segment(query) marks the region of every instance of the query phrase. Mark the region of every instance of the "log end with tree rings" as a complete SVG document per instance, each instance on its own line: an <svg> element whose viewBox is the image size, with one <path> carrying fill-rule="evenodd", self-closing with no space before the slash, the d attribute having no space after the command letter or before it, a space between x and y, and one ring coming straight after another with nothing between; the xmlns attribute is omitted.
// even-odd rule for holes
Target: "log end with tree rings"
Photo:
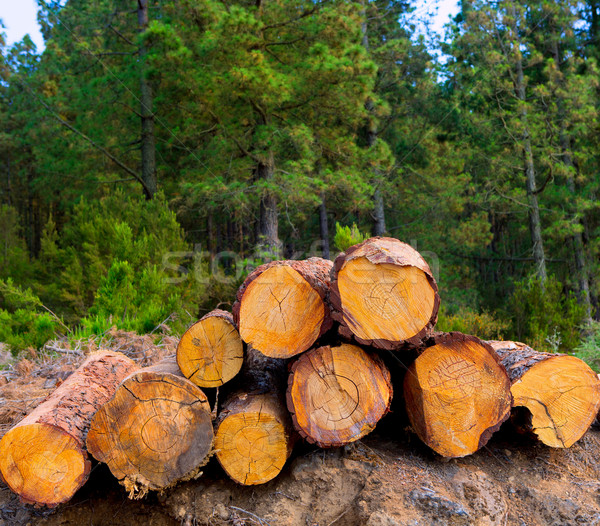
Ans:
<svg viewBox="0 0 600 526"><path fill-rule="evenodd" d="M440 301L436 282L428 265L418 252L408 245L395 239L378 237L369 239L339 255L335 260L330 297L334 318L360 343L384 349L396 349L405 344L418 345L430 334L436 322Z"/></svg>
<svg viewBox="0 0 600 526"><path fill-rule="evenodd" d="M231 314L219 308L207 314L185 332L181 338L177 348L177 362L184 376L201 388L219 387L233 378L239 373L243 363L243 344Z"/></svg>
<svg viewBox="0 0 600 526"><path fill-rule="evenodd" d="M388 411L392 396L389 371L379 358L366 352L355 345L344 344L338 347L324 346L310 351L300 356L292 366L289 378L287 394L287 404L296 430L308 441L323 447L340 446L358 440L373 430L378 422Z"/></svg>
<svg viewBox="0 0 600 526"><path fill-rule="evenodd" d="M121 381L137 367L133 361L122 354L109 351L100 351L87 358L80 367L43 402L19 423L5 434L0 443L0 471L4 480L13 492L17 493L24 502L52 507L69 500L87 480L90 472L90 463L85 446L85 437L94 414L114 393Z"/></svg>
<svg viewBox="0 0 600 526"><path fill-rule="evenodd" d="M413 428L421 440L439 454L445 457L462 457L473 453L485 445L491 436L510 415L512 400L509 377L492 348L486 343L474 337L455 332L435 337L436 344L425 349L407 370L404 382L404 394L407 413Z"/></svg>
<svg viewBox="0 0 600 526"><path fill-rule="evenodd" d="M541 442L551 447L568 448L582 437L594 421L600 408L600 381L592 369L580 359L569 355L538 352L523 343L507 341L493 341L489 344L495 349L507 371L512 383L511 391L514 399L514 406L527 408L531 416L524 426L529 431L533 432Z"/></svg>
<svg viewBox="0 0 600 526"><path fill-rule="evenodd" d="M210 408L204 393L194 384L174 371L174 362L166 361L134 373L122 383L111 400L95 414L87 439L87 446L91 455L98 460L107 464L112 473L127 490L131 498L141 498L150 490L161 490L197 475L201 467L205 464L212 449L213 431Z"/></svg>
<svg viewBox="0 0 600 526"><path fill-rule="evenodd" d="M319 258L311 258L304 261L276 261L259 267L251 273L238 291L237 300L233 307L234 318L238 324L240 335L244 342L271 358L289 358L307 350L333 325L326 299L332 262Z"/></svg>

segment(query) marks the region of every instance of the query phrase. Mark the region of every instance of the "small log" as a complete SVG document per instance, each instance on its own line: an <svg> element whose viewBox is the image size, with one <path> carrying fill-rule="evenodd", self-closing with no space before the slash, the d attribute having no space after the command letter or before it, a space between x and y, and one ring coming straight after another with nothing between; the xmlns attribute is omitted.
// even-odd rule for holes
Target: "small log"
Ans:
<svg viewBox="0 0 600 526"><path fill-rule="evenodd" d="M177 362L184 376L200 387L218 387L229 381L239 373L243 363L243 345L231 313L218 309L216 309L206 315L188 329L181 338L177 348Z"/></svg>
<svg viewBox="0 0 600 526"><path fill-rule="evenodd" d="M27 503L53 507L69 500L88 478L90 471L90 463L85 447L85 439L92 417L99 407L111 398L120 382L137 367L133 361L122 354L113 352L99 352L90 356L43 402L32 412L6 433L0 442L0 472L7 485Z"/></svg>
<svg viewBox="0 0 600 526"><path fill-rule="evenodd" d="M98 460L107 464L112 473L127 490L130 498L141 498L150 490L162 490L179 482L196 477L207 460L212 447L213 433L210 408L205 395L197 386L182 376L174 359L166 359L153 366L138 370L126 378L116 391L114 397L103 406L93 418L87 440L87 446L91 455Z"/></svg>
<svg viewBox="0 0 600 526"><path fill-rule="evenodd" d="M389 370L377 356L369 354L357 346L346 344L336 347L324 346L310 351L299 357L292 366L288 382L287 403L295 429L309 442L322 447L340 446L358 440L373 430L378 422L388 411L392 397Z"/></svg>
<svg viewBox="0 0 600 526"><path fill-rule="evenodd" d="M216 422L215 443L216 456L220 464L231 479L240 484L247 485L264 484L279 474L291 453L296 437L292 427L290 417L285 407L283 388L286 376L286 365L285 360L268 358L249 346L246 355L242 374L236 379L244 390L233 393L224 404Z"/></svg>
<svg viewBox="0 0 600 526"><path fill-rule="evenodd" d="M532 418L524 424L526 429L534 433L543 444L556 448L568 448L582 437L594 421L600 408L600 381L592 369L583 361L573 356L538 352L522 343L507 341L490 341L489 343L499 356L512 382L511 390L514 400L514 406L526 407Z"/></svg>
<svg viewBox="0 0 600 526"><path fill-rule="evenodd" d="M436 322L440 301L437 285L428 265L418 252L408 245L392 238L374 237L350 248L336 257L332 274L330 299L333 319L341 324L339 330L341 336L354 339L360 343L382 349L395 350L405 345L418 346L429 336Z"/></svg>
<svg viewBox="0 0 600 526"><path fill-rule="evenodd" d="M332 262L324 259L314 257L304 261L276 261L260 266L250 274L238 291L236 301L233 306L233 314L243 341L267 356L274 358L288 358L305 351L311 347L317 339L330 329L332 325L328 304L326 302Z"/></svg>
<svg viewBox="0 0 600 526"><path fill-rule="evenodd" d="M485 445L491 436L510 415L511 404L510 381L504 368L490 345L472 336L467 336L460 333L438 334L433 340L434 344L423 351L408 369L404 382L404 393L407 413L414 430L422 441L442 456L451 458L465 456L473 453Z"/></svg>

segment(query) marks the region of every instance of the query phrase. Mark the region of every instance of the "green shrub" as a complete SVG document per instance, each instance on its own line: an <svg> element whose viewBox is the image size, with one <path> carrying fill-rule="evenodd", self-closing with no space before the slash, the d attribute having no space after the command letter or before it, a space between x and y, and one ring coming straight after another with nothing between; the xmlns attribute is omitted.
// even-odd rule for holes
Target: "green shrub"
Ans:
<svg viewBox="0 0 600 526"><path fill-rule="evenodd" d="M12 280L0 281L0 342L6 343L14 354L29 347L40 348L49 340L56 337L60 330L62 323L54 314L47 311L40 301L29 289L23 290L13 284Z"/></svg>
<svg viewBox="0 0 600 526"><path fill-rule="evenodd" d="M352 227L346 226L342 226L336 221L336 232L334 238L334 244L337 249L343 252L353 245L360 243L369 238L371 234L360 232L355 222Z"/></svg>
<svg viewBox="0 0 600 526"><path fill-rule="evenodd" d="M580 345L581 329L585 316L585 308L580 305L572 292L564 293L562 284L554 278L549 277L543 288L538 278L530 278L517 283L514 291L508 301L508 315L512 320L512 331L517 339L526 343L537 350L555 352L569 352Z"/></svg>
<svg viewBox="0 0 600 526"><path fill-rule="evenodd" d="M451 314L447 313L445 308L442 306L439 313L436 329L449 332L454 331L458 331L463 333L473 335L485 340L501 340L505 338L510 328L510 321L496 318L491 314L485 311L480 313L467 308L462 308L456 312Z"/></svg>
<svg viewBox="0 0 600 526"><path fill-rule="evenodd" d="M591 326L586 330L585 334L580 343L575 349L575 356L585 361L596 373L600 373L600 322L593 322Z"/></svg>

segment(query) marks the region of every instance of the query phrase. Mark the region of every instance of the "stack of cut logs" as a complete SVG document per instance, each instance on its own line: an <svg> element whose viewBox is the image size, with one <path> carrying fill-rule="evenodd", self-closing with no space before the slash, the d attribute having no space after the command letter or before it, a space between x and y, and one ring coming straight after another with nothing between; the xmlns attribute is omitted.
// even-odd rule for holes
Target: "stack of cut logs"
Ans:
<svg viewBox="0 0 600 526"><path fill-rule="evenodd" d="M232 314L221 310L212 311L190 327L182 337L175 358L141 369L120 353L102 352L90 356L53 394L0 440L0 471L7 484L27 502L51 506L67 501L90 475L89 455L106 464L134 498L198 476L212 453L232 480L244 485L263 484L278 475L299 438L325 448L352 443L369 433L389 410L394 382L402 393L411 426L422 441L443 457L461 457L479 450L516 408L513 419L551 447L568 447L581 438L596 417L600 404L600 380L584 362L570 355L539 353L521 343L481 340L472 335L433 332L440 302L435 279L423 258L408 245L392 238L372 238L341 253L333 263L316 257L303 261L277 261L261 266L251 273L238 291ZM403 377L391 378L386 359L405 363ZM212 408L203 390L210 390L214 403Z"/></svg>

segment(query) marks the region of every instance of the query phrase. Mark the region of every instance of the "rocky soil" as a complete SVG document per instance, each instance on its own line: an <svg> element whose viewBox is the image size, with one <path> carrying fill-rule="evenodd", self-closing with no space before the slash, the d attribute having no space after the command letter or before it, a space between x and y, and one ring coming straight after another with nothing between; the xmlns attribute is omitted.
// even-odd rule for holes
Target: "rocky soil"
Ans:
<svg viewBox="0 0 600 526"><path fill-rule="evenodd" d="M50 511L22 505L6 486L0 483L0 525L40 524L50 526L111 525L185 525L335 526L523 525L600 525L600 433L592 428L578 444L567 450L553 450L517 434L507 423L483 450L464 459L444 460L423 446L406 425L401 409L397 409L383 419L375 433L350 446L327 451L300 445L279 478L263 486L243 487L228 480L214 458L197 480L182 484L160 495L153 494L140 501L130 501L105 466L96 465L87 484L69 503ZM87 349L78 349L81 355L63 352L60 358L33 356L10 366L0 373L0 436L38 403L77 366ZM175 340L167 336L151 337L114 332L109 343L102 342L103 347L117 348L145 365L173 351Z"/></svg>

